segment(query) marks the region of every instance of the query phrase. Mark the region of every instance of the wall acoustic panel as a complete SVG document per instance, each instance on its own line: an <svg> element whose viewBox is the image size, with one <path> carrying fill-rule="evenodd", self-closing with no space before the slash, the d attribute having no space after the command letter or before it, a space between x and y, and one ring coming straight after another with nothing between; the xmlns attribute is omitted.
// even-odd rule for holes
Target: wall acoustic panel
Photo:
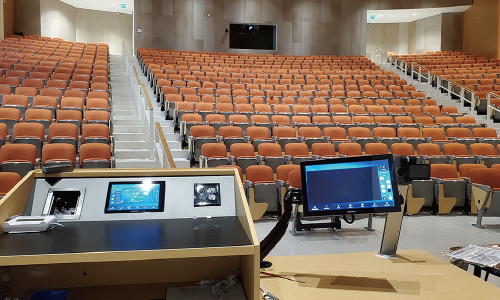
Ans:
<svg viewBox="0 0 500 300"><path fill-rule="evenodd" d="M360 0L356 1L348 0L184 0L142 0L134 3L134 25L143 31L134 35L135 47L160 48L182 50L251 53L271 53L289 55L317 55L326 54L365 55L367 47L366 9L394 9L468 5L472 4L472 0L441 0L437 1L423 0L412 1L408 0ZM231 22L238 23L256 23L277 25L277 50L230 50L228 34L224 32Z"/></svg>

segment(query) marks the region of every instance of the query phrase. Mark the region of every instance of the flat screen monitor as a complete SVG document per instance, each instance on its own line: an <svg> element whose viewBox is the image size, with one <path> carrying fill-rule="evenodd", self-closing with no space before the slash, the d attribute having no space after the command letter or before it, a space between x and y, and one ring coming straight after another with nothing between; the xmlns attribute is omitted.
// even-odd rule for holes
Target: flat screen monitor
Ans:
<svg viewBox="0 0 500 300"><path fill-rule="evenodd" d="M229 48L234 49L246 49L269 50L276 50L276 42L277 38L276 31L276 25L248 24L250 23L231 23L229 29Z"/></svg>
<svg viewBox="0 0 500 300"><path fill-rule="evenodd" d="M381 213L401 211L401 207L393 163L393 155L375 155L371 156L360 156L300 162L301 173L304 216L318 216L352 214Z"/></svg>
<svg viewBox="0 0 500 300"><path fill-rule="evenodd" d="M154 181L144 180L146 181L122 182L109 182L105 208L105 213L130 213L153 212L164 212L165 182L159 181Z"/></svg>

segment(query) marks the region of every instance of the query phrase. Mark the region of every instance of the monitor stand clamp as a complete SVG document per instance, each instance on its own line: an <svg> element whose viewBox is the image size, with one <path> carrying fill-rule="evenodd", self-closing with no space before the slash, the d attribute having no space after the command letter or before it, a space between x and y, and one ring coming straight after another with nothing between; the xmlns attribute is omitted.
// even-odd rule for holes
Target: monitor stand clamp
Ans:
<svg viewBox="0 0 500 300"><path fill-rule="evenodd" d="M406 194L408 187L407 185L399 185L398 187L400 194L401 207L401 211L399 212L388 213L386 216L386 220L382 239L380 251L376 256L384 258L394 259L397 258L396 252L398 244L402 222L405 209L405 197L401 196Z"/></svg>

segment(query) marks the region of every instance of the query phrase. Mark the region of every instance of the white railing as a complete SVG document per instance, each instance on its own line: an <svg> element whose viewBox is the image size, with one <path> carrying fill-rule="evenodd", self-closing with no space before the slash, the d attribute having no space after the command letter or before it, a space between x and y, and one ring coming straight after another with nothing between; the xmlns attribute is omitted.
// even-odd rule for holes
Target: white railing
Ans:
<svg viewBox="0 0 500 300"><path fill-rule="evenodd" d="M382 49L377 47L376 50L376 58L375 63L377 63L381 66L383 66L388 65L390 56L389 56L388 52L387 52ZM380 61L379 63L377 62Z"/></svg>
<svg viewBox="0 0 500 300"><path fill-rule="evenodd" d="M138 112L139 119L142 123L145 129L145 136L149 152L149 159L156 161L156 168L176 168L175 162L174 162L163 132L159 123L155 123L154 118L154 108L145 85L141 83L137 70L133 64L134 61L128 52L124 43L122 43L123 50L122 55L124 59L126 68L126 73L130 80L130 84L135 105Z"/></svg>
<svg viewBox="0 0 500 300"><path fill-rule="evenodd" d="M146 141L148 145L149 155L150 160L154 160L156 155L155 137L154 114L153 107L146 88L141 83L135 66L133 66L132 61L124 44L122 44L123 49L122 54L124 57L125 62L132 92L132 96L138 113L138 117L145 129Z"/></svg>

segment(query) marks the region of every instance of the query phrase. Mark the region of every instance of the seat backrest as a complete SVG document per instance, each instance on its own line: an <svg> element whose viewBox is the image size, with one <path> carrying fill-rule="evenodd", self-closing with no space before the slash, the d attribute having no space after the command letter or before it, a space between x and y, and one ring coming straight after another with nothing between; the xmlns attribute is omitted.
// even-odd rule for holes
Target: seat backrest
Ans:
<svg viewBox="0 0 500 300"><path fill-rule="evenodd" d="M322 136L321 129L317 127L300 127L298 130L298 136L302 136L305 138L321 138Z"/></svg>
<svg viewBox="0 0 500 300"><path fill-rule="evenodd" d="M470 176L472 183L475 183L489 186L492 188L500 188L500 170L499 170L495 168L475 168L477 169L472 169L470 172Z"/></svg>
<svg viewBox="0 0 500 300"><path fill-rule="evenodd" d="M224 115L218 114L209 114L207 115L206 115L205 119L208 123L210 126L210 124L215 122L218 123L225 123L226 121L226 119Z"/></svg>
<svg viewBox="0 0 500 300"><path fill-rule="evenodd" d="M12 172L0 172L0 196L4 196L5 195L22 179L20 175L16 173Z"/></svg>
<svg viewBox="0 0 500 300"><path fill-rule="evenodd" d="M400 137L413 138L419 138L421 137L420 130L417 128L404 127L400 127L397 131L397 135Z"/></svg>
<svg viewBox="0 0 500 300"><path fill-rule="evenodd" d="M86 99L87 95L85 91L79 90L67 90L64 92L64 96L67 97L74 97L82 99Z"/></svg>
<svg viewBox="0 0 500 300"><path fill-rule="evenodd" d="M17 161L28 162L32 163L33 167L36 167L37 151L36 146L29 144L17 144L6 144L0 148L0 163L9 161L13 162Z"/></svg>
<svg viewBox="0 0 500 300"><path fill-rule="evenodd" d="M80 168L85 161L92 160L101 160L111 162L111 157L110 146L106 144L98 143L92 143L88 144L82 144L80 147Z"/></svg>
<svg viewBox="0 0 500 300"><path fill-rule="evenodd" d="M6 95L3 97L2 104L3 106L8 105L10 105L23 106L27 108L29 105L29 99L27 96L23 95Z"/></svg>
<svg viewBox="0 0 500 300"><path fill-rule="evenodd" d="M470 149L471 155L494 156L496 156L495 148L492 144L486 143L475 143L470 145Z"/></svg>
<svg viewBox="0 0 500 300"><path fill-rule="evenodd" d="M286 165L281 165L277 167L277 171L276 173L277 175L277 179L280 180L285 181L283 182L288 183L289 179L289 173L294 170L299 170L300 172L300 165L297 165L290 164Z"/></svg>
<svg viewBox="0 0 500 300"><path fill-rule="evenodd" d="M425 137L431 137L432 142L433 141L438 140L446 140L446 138L445 133L443 128L422 128L422 136Z"/></svg>
<svg viewBox="0 0 500 300"><path fill-rule="evenodd" d="M75 124L67 123L54 123L49 126L48 142L49 141L50 142L52 138L57 137L71 137L75 139L75 141L78 141L78 129L76 125Z"/></svg>
<svg viewBox="0 0 500 300"><path fill-rule="evenodd" d="M373 129L373 136L376 137L386 138L389 137L396 137L396 132L394 128L386 127L377 127Z"/></svg>
<svg viewBox="0 0 500 300"><path fill-rule="evenodd" d="M361 137L363 138L372 137L370 129L365 127L352 127L348 129L348 136L351 137L357 137L355 138Z"/></svg>
<svg viewBox="0 0 500 300"><path fill-rule="evenodd" d="M454 114L458 113L458 111L457 107L453 106L443 106L442 108L442 112L443 114L448 113Z"/></svg>
<svg viewBox="0 0 500 300"><path fill-rule="evenodd" d="M196 126L192 126L190 130L190 135L196 138L207 137L211 137L215 138L216 136L216 132L214 127L206 125L194 125Z"/></svg>
<svg viewBox="0 0 500 300"><path fill-rule="evenodd" d="M275 136L279 138L284 138L284 137L288 138L292 138L296 137L296 132L294 128L288 127L275 127L273 130L273 136Z"/></svg>
<svg viewBox="0 0 500 300"><path fill-rule="evenodd" d="M251 183L268 182L275 182L273 173L273 169L269 166L263 165L251 165L253 166L248 166L246 169L246 180L253 182Z"/></svg>
<svg viewBox="0 0 500 300"><path fill-rule="evenodd" d="M297 157L305 157L309 156L309 152L308 147L306 144L300 143L289 143L285 145L285 155L290 155L292 158Z"/></svg>
<svg viewBox="0 0 500 300"><path fill-rule="evenodd" d="M254 146L250 144L246 143L235 143L230 146L230 154L236 159L240 158L241 157L255 157L255 153Z"/></svg>
<svg viewBox="0 0 500 300"><path fill-rule="evenodd" d="M227 157L227 152L226 147L224 144L218 143L206 143L201 146L201 155L207 157L207 158L218 157Z"/></svg>
<svg viewBox="0 0 500 300"><path fill-rule="evenodd" d="M96 109L105 109L107 112L109 109L108 101L107 99L99 98L88 98L86 102L87 110Z"/></svg>
<svg viewBox="0 0 500 300"><path fill-rule="evenodd" d="M414 147L412 144L406 143L395 143L391 145L391 153L394 155L408 156L412 156L415 154Z"/></svg>
<svg viewBox="0 0 500 300"><path fill-rule="evenodd" d="M422 143L417 145L417 153L420 155L426 155L430 156L432 155L437 156L442 155L441 150L438 144L428 143Z"/></svg>
<svg viewBox="0 0 500 300"><path fill-rule="evenodd" d="M42 124L38 123L16 123L13 127L13 139L25 137L29 137L40 138L41 141L44 142L45 132L44 127Z"/></svg>
<svg viewBox="0 0 500 300"><path fill-rule="evenodd" d="M265 127L255 126L251 126L246 129L246 133L250 138L251 142L253 139L270 138L270 131L269 129Z"/></svg>
<svg viewBox="0 0 500 300"><path fill-rule="evenodd" d="M470 116L459 116L461 117L457 117L456 120L457 123L472 124L476 124L476 121L474 117Z"/></svg>
<svg viewBox="0 0 500 300"><path fill-rule="evenodd" d="M230 121L234 124L235 123L248 123L248 117L244 115L234 114L233 115L229 115L228 120Z"/></svg>
<svg viewBox="0 0 500 300"><path fill-rule="evenodd" d="M293 170L289 172L289 187L292 188L301 188L301 174L300 170Z"/></svg>
<svg viewBox="0 0 500 300"><path fill-rule="evenodd" d="M459 155L463 156L465 155L466 156L470 155L468 153L467 147L465 144L459 143L447 143L443 145L443 154L446 155L455 155L455 156Z"/></svg>
<svg viewBox="0 0 500 300"><path fill-rule="evenodd" d="M323 129L323 134L324 136L328 136L332 139L347 139L347 134L345 128L339 127L327 127Z"/></svg>
<svg viewBox="0 0 500 300"><path fill-rule="evenodd" d="M317 155L320 157L333 157L337 156L336 154L336 150L334 145L329 143L314 143L311 148L312 151L312 155Z"/></svg>
<svg viewBox="0 0 500 300"><path fill-rule="evenodd" d="M33 120L46 120L50 121L51 124L52 120L52 113L50 110L46 109L27 109L25 113L25 119L26 121Z"/></svg>
<svg viewBox="0 0 500 300"><path fill-rule="evenodd" d="M99 121L108 122L110 118L109 117L109 113L106 111L94 110L90 110L92 111L87 111L85 114L85 122L87 123L90 121Z"/></svg>
<svg viewBox="0 0 500 300"><path fill-rule="evenodd" d="M466 177L470 178L470 174L473 169L482 168L482 169L486 169L487 167L486 165L480 164L460 164L459 169L461 179L462 177ZM495 164L491 167L494 168ZM500 166L499 164L498 166Z"/></svg>
<svg viewBox="0 0 500 300"><path fill-rule="evenodd" d="M470 138L471 137L471 133L469 129L467 128L448 128L446 132L448 137L466 138Z"/></svg>
<svg viewBox="0 0 500 300"><path fill-rule="evenodd" d="M61 144L47 144L43 146L42 151L42 166L48 161L71 161L74 167L75 166L76 160L75 153L75 149L73 145L69 144Z"/></svg>
<svg viewBox="0 0 500 300"><path fill-rule="evenodd" d="M21 111L15 108L0 108L0 119L15 120L16 120L19 122L21 118Z"/></svg>
<svg viewBox="0 0 500 300"><path fill-rule="evenodd" d="M282 155L282 150L280 145L275 143L262 143L258 145L258 154L264 157L264 158L269 157L281 157Z"/></svg>
<svg viewBox="0 0 500 300"><path fill-rule="evenodd" d="M354 156L361 156L362 154L362 148L360 144L358 143L342 143L338 145L339 155Z"/></svg>
<svg viewBox="0 0 500 300"><path fill-rule="evenodd" d="M82 143L85 143L86 138L96 137L100 138L104 138L108 140L109 142L110 137L109 130L108 126L104 124L84 124L82 128L81 136L82 140Z"/></svg>
<svg viewBox="0 0 500 300"><path fill-rule="evenodd" d="M365 154L368 155L388 154L388 147L386 144L382 143L369 143L365 144Z"/></svg>
<svg viewBox="0 0 500 300"><path fill-rule="evenodd" d="M219 136L224 137L222 138L235 137L239 137L243 138L243 130L241 127L235 126L221 126L219 129Z"/></svg>
<svg viewBox="0 0 500 300"><path fill-rule="evenodd" d="M496 129L489 127L477 127L479 128L474 128L472 129L472 133L473 137L494 138L498 137L497 136L497 134Z"/></svg>

